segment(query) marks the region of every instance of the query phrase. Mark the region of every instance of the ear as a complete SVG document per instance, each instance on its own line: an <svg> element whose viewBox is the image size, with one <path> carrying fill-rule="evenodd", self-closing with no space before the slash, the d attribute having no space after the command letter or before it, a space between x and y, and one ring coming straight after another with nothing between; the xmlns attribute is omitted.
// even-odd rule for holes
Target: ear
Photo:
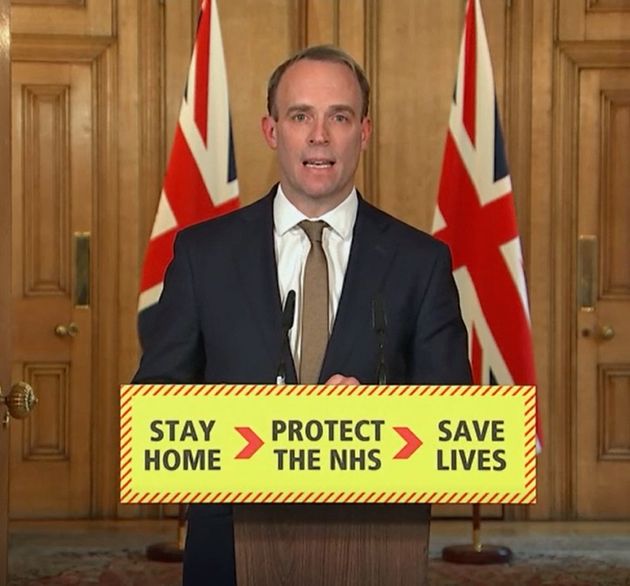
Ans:
<svg viewBox="0 0 630 586"><path fill-rule="evenodd" d="M277 147L277 122L272 116L268 115L262 118L261 125L262 132L266 142L270 148L275 150Z"/></svg>
<svg viewBox="0 0 630 586"><path fill-rule="evenodd" d="M364 150L366 149L372 132L372 122L370 118L366 116L362 119L361 124L361 149Z"/></svg>

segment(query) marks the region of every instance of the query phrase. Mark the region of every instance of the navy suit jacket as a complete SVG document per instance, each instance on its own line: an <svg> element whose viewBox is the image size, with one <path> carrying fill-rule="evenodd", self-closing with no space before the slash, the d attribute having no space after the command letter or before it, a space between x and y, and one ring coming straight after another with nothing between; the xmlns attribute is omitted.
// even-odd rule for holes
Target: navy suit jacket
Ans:
<svg viewBox="0 0 630 586"><path fill-rule="evenodd" d="M238 211L182 230L176 238L174 259L167 270L162 297L141 322L143 357L133 382L273 383L282 357L288 366L287 383L296 383L296 374L287 344L283 343L281 320L282 312L274 250L273 219L274 188L266 197ZM320 383L337 373L355 377L364 384L377 383L378 340L372 324L372 303L378 294L382 299L387 320L385 351L388 384L461 384L470 382L466 330L461 318L458 296L452 274L448 246L390 216L360 198L349 259L337 313L320 374ZM229 506L198 506L190 506L184 573L185 584L234 584L233 539Z"/></svg>
<svg viewBox="0 0 630 586"><path fill-rule="evenodd" d="M176 238L174 259L168 268L160 301L151 311L150 322L142 327L143 356L134 382L195 382L274 383L282 351L288 368L287 382L297 382L292 360L282 342L281 307L274 251L273 224L273 206L274 188L266 197L236 212L183 230ZM364 384L376 383L377 338L372 325L372 302L377 295L381 295L387 319L385 348L388 382L402 384L460 384L469 381L466 333L460 314L457 291L452 276L449 251L446 245L382 212L360 198L352 245L337 313L320 376L320 383L336 373L355 377Z"/></svg>

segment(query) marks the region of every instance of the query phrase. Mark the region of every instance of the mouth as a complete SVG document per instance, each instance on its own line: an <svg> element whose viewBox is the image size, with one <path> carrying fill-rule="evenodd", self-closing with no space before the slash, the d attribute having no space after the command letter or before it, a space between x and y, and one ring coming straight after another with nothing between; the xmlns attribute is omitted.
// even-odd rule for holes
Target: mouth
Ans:
<svg viewBox="0 0 630 586"><path fill-rule="evenodd" d="M304 160L302 164L307 168L314 169L325 169L334 167L335 162L334 160L326 159L318 159L312 158Z"/></svg>

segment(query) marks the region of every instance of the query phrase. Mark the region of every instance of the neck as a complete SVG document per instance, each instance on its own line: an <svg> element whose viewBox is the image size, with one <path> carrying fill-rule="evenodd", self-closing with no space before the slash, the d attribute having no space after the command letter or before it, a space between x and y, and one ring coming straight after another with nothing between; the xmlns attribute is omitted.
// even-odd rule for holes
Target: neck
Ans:
<svg viewBox="0 0 630 586"><path fill-rule="evenodd" d="M288 201L292 204L309 219L322 217L323 215L336 208L347 199L352 192L352 186L344 196L326 197L319 199L309 198L290 193L283 187L283 192Z"/></svg>

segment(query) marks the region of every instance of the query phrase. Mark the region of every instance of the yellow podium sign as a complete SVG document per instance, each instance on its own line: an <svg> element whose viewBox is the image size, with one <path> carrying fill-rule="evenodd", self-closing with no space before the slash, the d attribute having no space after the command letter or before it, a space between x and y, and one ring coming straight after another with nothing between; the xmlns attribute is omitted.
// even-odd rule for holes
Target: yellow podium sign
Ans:
<svg viewBox="0 0 630 586"><path fill-rule="evenodd" d="M126 385L121 387L121 503L495 503L528 504L536 500L535 386L519 386L175 385Z"/></svg>

